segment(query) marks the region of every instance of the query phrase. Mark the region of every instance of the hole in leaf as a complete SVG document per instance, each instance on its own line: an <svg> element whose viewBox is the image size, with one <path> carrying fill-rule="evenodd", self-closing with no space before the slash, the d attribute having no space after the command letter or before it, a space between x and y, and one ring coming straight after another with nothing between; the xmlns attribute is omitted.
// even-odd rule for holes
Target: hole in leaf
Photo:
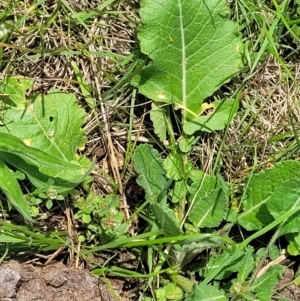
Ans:
<svg viewBox="0 0 300 301"><path fill-rule="evenodd" d="M50 122L53 122L54 118L53 116L50 116L49 119Z"/></svg>

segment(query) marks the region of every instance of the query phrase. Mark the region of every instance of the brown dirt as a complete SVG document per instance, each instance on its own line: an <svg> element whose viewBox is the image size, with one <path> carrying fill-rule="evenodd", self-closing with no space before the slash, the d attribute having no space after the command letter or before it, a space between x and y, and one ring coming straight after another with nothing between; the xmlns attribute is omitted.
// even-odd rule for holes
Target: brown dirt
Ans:
<svg viewBox="0 0 300 301"><path fill-rule="evenodd" d="M111 288L102 280L83 270L76 270L65 266L61 263L57 262L47 266L38 267L31 264L21 264L15 261L11 261L2 265L0 269L0 301L33 301L37 300L50 301L74 301L78 300L83 301L125 301L128 299L121 298L117 290L119 290L118 283L110 281Z"/></svg>
<svg viewBox="0 0 300 301"><path fill-rule="evenodd" d="M284 274L283 272L282 278L278 284L276 290L276 294L273 296L272 301L279 300L282 298L287 298L287 299L292 301L296 301L300 300L300 287L299 287L293 283L294 276L294 272L292 268L285 267Z"/></svg>

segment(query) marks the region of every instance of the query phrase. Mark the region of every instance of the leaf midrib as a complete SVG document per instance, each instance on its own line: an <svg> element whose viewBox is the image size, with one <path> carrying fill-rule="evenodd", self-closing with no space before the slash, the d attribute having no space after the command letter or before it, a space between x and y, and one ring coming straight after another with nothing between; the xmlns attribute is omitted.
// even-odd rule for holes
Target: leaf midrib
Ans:
<svg viewBox="0 0 300 301"><path fill-rule="evenodd" d="M181 0L178 0L179 14L180 23L181 39L181 46L182 60L181 64L182 66L182 100L183 108L182 112L183 122L184 124L186 121L186 110L187 106L186 93L186 58L185 43L185 39L183 23L183 16L182 9Z"/></svg>

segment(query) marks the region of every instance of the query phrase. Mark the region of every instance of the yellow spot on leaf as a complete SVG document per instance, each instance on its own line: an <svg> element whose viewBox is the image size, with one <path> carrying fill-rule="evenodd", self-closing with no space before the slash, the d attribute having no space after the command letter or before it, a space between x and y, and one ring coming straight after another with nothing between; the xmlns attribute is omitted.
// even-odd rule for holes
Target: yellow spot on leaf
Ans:
<svg viewBox="0 0 300 301"><path fill-rule="evenodd" d="M212 114L215 110L215 105L213 103L207 104L209 103L202 103L201 108L201 110L198 116L207 116Z"/></svg>
<svg viewBox="0 0 300 301"><path fill-rule="evenodd" d="M31 138L27 138L22 141L28 146L31 146L31 143L32 139Z"/></svg>
<svg viewBox="0 0 300 301"><path fill-rule="evenodd" d="M158 93L158 99L165 100L166 98L166 97L163 93L162 91Z"/></svg>

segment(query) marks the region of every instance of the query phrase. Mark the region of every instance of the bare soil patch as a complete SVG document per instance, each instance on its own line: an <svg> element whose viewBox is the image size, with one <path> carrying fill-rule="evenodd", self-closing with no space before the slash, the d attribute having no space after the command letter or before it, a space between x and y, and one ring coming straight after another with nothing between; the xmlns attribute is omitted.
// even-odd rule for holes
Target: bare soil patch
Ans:
<svg viewBox="0 0 300 301"><path fill-rule="evenodd" d="M36 300L51 301L55 300L58 301L91 301L95 300L104 301L113 301L120 300L125 301L128 299L120 297L119 291L122 286L122 282L113 281L109 281L110 289L104 281L92 275L87 270L77 270L67 267L61 263L57 262L46 266L35 266L32 264L22 264L12 260L2 265L0 269L0 300L5 301L32 301Z"/></svg>

